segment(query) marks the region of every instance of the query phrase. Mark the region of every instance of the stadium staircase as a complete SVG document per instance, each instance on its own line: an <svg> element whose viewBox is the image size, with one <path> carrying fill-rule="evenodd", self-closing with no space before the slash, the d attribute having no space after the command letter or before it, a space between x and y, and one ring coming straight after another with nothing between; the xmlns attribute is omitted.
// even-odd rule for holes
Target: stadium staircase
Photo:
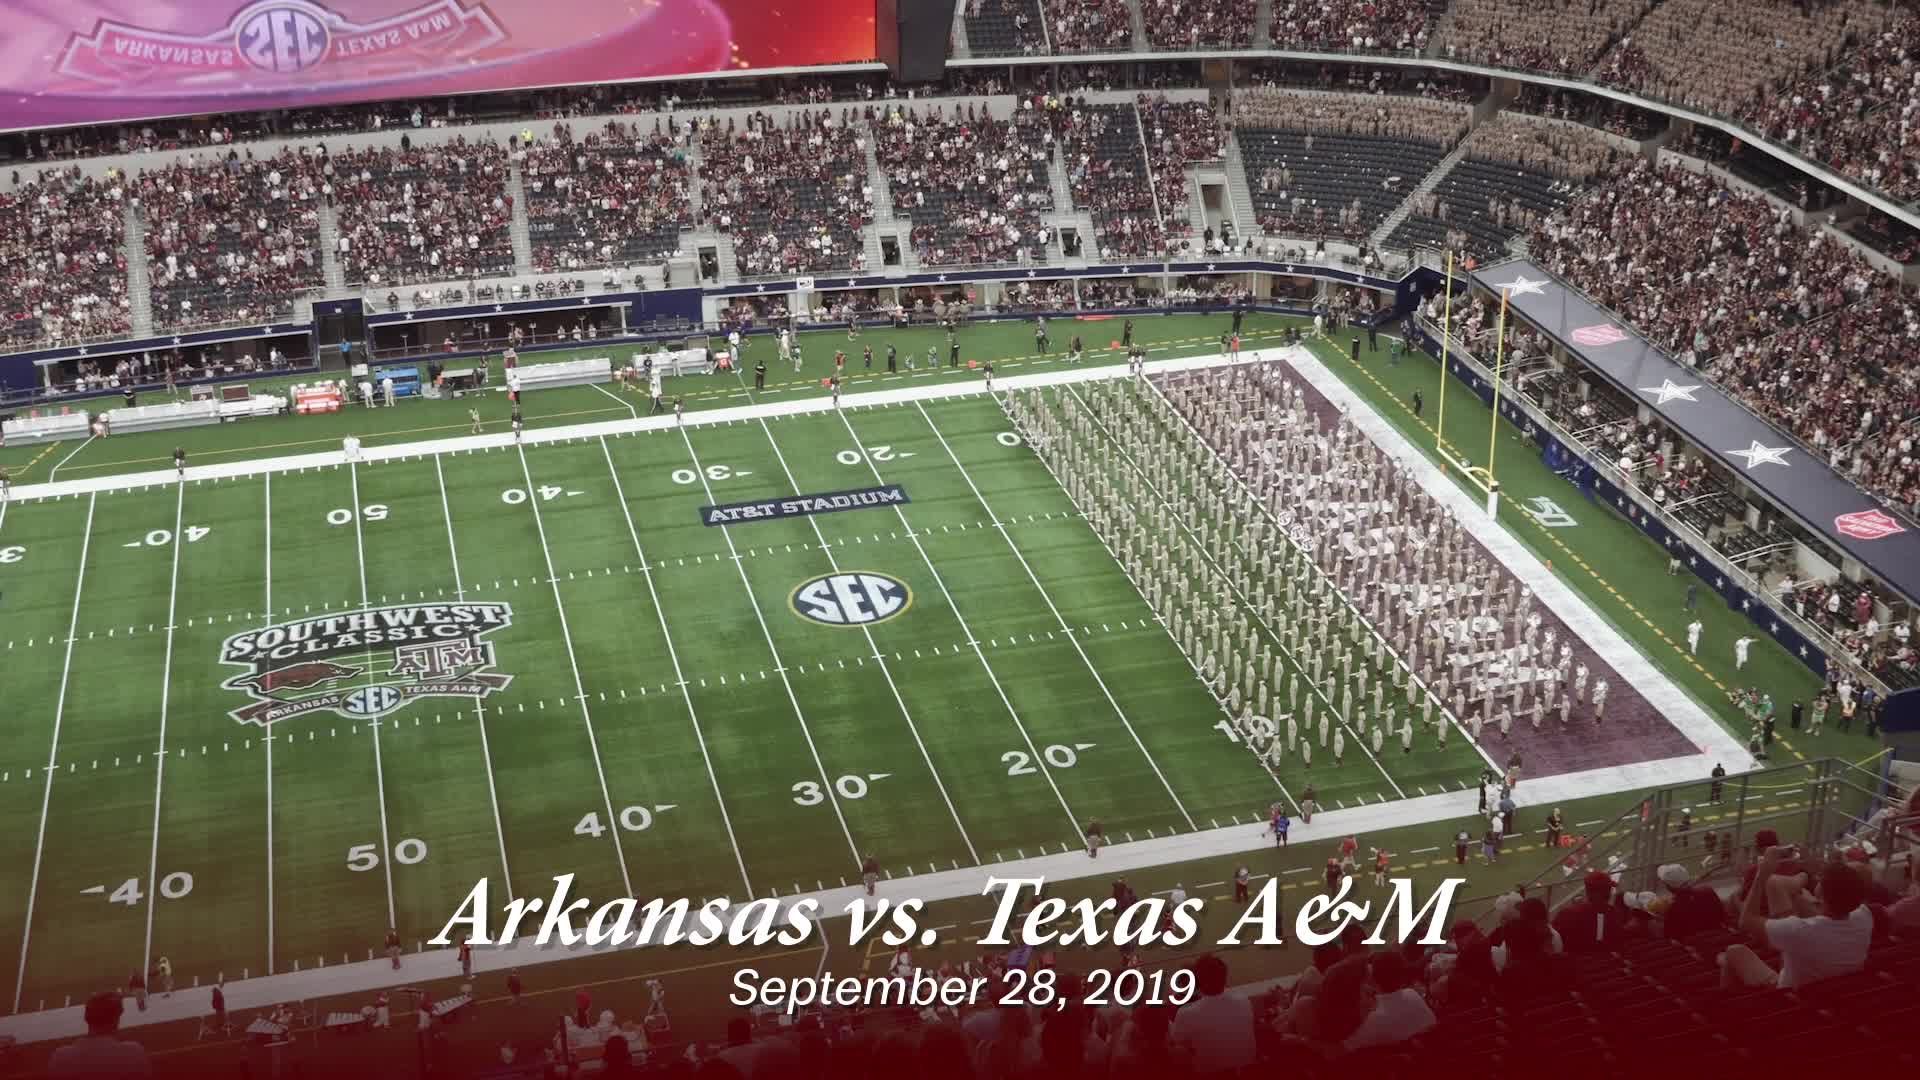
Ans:
<svg viewBox="0 0 1920 1080"><path fill-rule="evenodd" d="M971 58L972 54L967 35L965 13L967 5L966 0L960 0L955 6L950 33L951 51L952 58L959 59Z"/></svg>
<svg viewBox="0 0 1920 1080"><path fill-rule="evenodd" d="M513 210L510 234L514 254L516 275L528 275L533 273L532 249L521 162L516 158L510 162L510 172L506 191L512 202Z"/></svg>
<svg viewBox="0 0 1920 1080"><path fill-rule="evenodd" d="M1147 165L1145 175L1156 218L1164 228L1168 228L1167 216L1162 207L1159 197L1152 167L1153 156L1144 132L1143 121L1136 107L1128 110L1135 120L1136 132L1144 161ZM1135 11L1137 17L1138 7Z"/></svg>
<svg viewBox="0 0 1920 1080"><path fill-rule="evenodd" d="M1273 14L1273 0L1259 0L1256 6L1252 40L1255 48L1263 47L1269 41Z"/></svg>
<svg viewBox="0 0 1920 1080"><path fill-rule="evenodd" d="M1202 235L1214 226L1209 219L1202 184L1219 182L1211 174L1213 170L1203 170L1199 168L1191 168L1186 171L1188 187L1190 231L1196 235Z"/></svg>
<svg viewBox="0 0 1920 1080"><path fill-rule="evenodd" d="M346 294L344 269L338 256L338 243L339 233L337 213L330 202L323 202L318 208L317 217L323 279L328 295L337 296Z"/></svg>
<svg viewBox="0 0 1920 1080"><path fill-rule="evenodd" d="M1432 192L1452 169L1464 158L1467 150L1467 142L1464 140L1446 155L1441 160L1383 221L1369 237L1369 246L1379 247L1412 212L1414 197Z"/></svg>
<svg viewBox="0 0 1920 1080"><path fill-rule="evenodd" d="M1228 210L1237 236L1250 237L1256 234L1257 216L1251 196L1251 191L1236 133L1229 136L1224 163L1227 184Z"/></svg>
<svg viewBox="0 0 1920 1080"><path fill-rule="evenodd" d="M739 281L738 265L731 237L726 232L715 232L713 241L722 281Z"/></svg>
<svg viewBox="0 0 1920 1080"><path fill-rule="evenodd" d="M684 149L688 169L691 180L688 185L689 203L691 211L691 220L696 223L703 220L704 203L703 198L703 185L698 178L703 165L703 155L701 149L701 140L697 137L688 139Z"/></svg>
<svg viewBox="0 0 1920 1080"><path fill-rule="evenodd" d="M1129 11L1132 30L1132 47L1133 51L1142 53L1151 51L1151 44L1144 27L1144 18L1142 9L1138 0L1128 0L1127 4Z"/></svg>
<svg viewBox="0 0 1920 1080"><path fill-rule="evenodd" d="M1064 151L1057 142L1049 159L1049 176L1054 208L1057 212L1066 213L1074 208L1070 182L1064 163Z"/></svg>
<svg viewBox="0 0 1920 1080"><path fill-rule="evenodd" d="M131 200L123 201L124 229L123 255L128 269L129 314L133 333L137 335L151 335L153 330L151 287L151 272L144 243L145 233L144 216Z"/></svg>

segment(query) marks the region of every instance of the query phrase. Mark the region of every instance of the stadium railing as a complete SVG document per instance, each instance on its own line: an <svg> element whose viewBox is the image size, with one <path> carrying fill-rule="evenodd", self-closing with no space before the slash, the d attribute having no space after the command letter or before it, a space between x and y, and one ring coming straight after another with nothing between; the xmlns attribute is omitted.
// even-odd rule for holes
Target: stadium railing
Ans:
<svg viewBox="0 0 1920 1080"><path fill-rule="evenodd" d="M1829 659L1845 663L1849 655L1842 643L1823 627L1795 613L1751 573L1727 557L1691 525L1650 498L1635 479L1622 473L1607 453L1597 451L1559 424L1529 392L1508 380L1502 398L1525 413L1528 420L1580 455L1583 461L1633 501L1643 515L1653 517L1703 555L1717 573L1724 574L1752 596L1761 598L1767 609L1807 639L1818 644ZM1487 385L1493 385L1493 372L1457 339L1448 345L1449 360L1459 362ZM1885 682L1858 665L1847 663L1854 674L1884 696L1891 691ZM1418 326L1435 342L1441 339L1440 329L1424 317L1417 317Z"/></svg>

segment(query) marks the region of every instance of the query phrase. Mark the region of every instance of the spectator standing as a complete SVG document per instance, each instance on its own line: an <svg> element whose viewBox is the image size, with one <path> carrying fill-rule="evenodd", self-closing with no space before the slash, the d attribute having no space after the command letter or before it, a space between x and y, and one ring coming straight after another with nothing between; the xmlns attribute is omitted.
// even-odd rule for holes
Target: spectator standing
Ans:
<svg viewBox="0 0 1920 1080"><path fill-rule="evenodd" d="M123 1004L119 995L110 991L96 994L88 1000L84 1008L84 1017L87 1028L86 1036L55 1051L49 1058L46 1075L50 1078L112 1078L116 1080L133 1080L152 1076L152 1067L146 1051L139 1044L117 1038L117 1031L123 1012Z"/></svg>
<svg viewBox="0 0 1920 1080"><path fill-rule="evenodd" d="M1198 958L1193 967L1198 997L1180 1010L1173 1023L1171 1035L1175 1046L1190 1054L1193 1071L1198 1075L1218 1075L1244 1068L1255 1061L1255 1036L1252 1004L1247 998L1227 993L1228 971L1226 963L1216 955L1208 954Z"/></svg>

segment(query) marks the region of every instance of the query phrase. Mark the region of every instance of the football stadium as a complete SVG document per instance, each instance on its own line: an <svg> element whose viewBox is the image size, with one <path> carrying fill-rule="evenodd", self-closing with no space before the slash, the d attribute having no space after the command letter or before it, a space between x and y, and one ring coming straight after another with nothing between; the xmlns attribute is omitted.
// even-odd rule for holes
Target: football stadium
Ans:
<svg viewBox="0 0 1920 1080"><path fill-rule="evenodd" d="M1920 514L1918 14L1887 0L1325 0L686 0L657 4L269 0L9 6L0 83L0 928L0 1076L1218 1077L1484 1074L1493 1070L1912 1068L1920 960Z"/></svg>

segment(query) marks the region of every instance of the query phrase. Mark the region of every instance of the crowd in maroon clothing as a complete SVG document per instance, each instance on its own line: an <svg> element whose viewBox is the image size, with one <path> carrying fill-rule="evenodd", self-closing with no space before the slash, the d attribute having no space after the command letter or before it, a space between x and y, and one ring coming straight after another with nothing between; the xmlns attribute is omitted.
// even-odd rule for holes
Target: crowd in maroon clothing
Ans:
<svg viewBox="0 0 1920 1080"><path fill-rule="evenodd" d="M1190 222L1187 169L1194 162L1220 160L1224 155L1227 132L1209 103L1195 101L1171 102L1163 95L1140 94L1136 101L1164 221L1173 233L1192 233L1197 223Z"/></svg>
<svg viewBox="0 0 1920 1080"><path fill-rule="evenodd" d="M131 328L124 245L123 186L116 180L95 180L76 168L49 171L9 192L0 192L0 340L59 343L121 333Z"/></svg>
<svg viewBox="0 0 1920 1080"><path fill-rule="evenodd" d="M507 190L510 169L506 151L500 144L460 138L437 145L359 150L336 155L334 162L340 234L346 248L339 255L348 281L389 284L458 279L510 270L514 262L510 233L512 202Z"/></svg>
<svg viewBox="0 0 1920 1080"><path fill-rule="evenodd" d="M912 219L911 243L924 265L999 263L1044 260L1047 234L1039 215L1052 209L1049 162L1051 144L1043 117L1032 110L1016 111L1012 120L994 120L984 107L970 105L947 112L937 105L922 116L919 108L895 108L872 129L877 159L887 179L896 214Z"/></svg>
<svg viewBox="0 0 1920 1080"><path fill-rule="evenodd" d="M1432 12L1427 0L1275 0L1269 34L1274 45L1281 48L1351 50L1412 50L1425 49Z"/></svg>
<svg viewBox="0 0 1920 1080"><path fill-rule="evenodd" d="M140 174L132 188L144 221L155 330L285 318L299 294L323 285L317 214L330 189L331 162L320 152L287 149L270 158L232 157L201 163L180 163Z"/></svg>
<svg viewBox="0 0 1920 1080"><path fill-rule="evenodd" d="M1056 114L1056 122L1062 129L1066 165L1075 208L1088 211L1095 222L1099 255L1104 258L1150 257L1165 252L1166 236L1157 215L1148 166L1142 151L1133 108L1127 105L1093 105L1074 100Z"/></svg>
<svg viewBox="0 0 1920 1080"><path fill-rule="evenodd" d="M1251 45L1257 4L1254 0L1139 0L1143 24L1148 40L1157 48L1190 49L1213 48L1244 48Z"/></svg>
<svg viewBox="0 0 1920 1080"><path fill-rule="evenodd" d="M1912 508L1920 497L1920 473L1904 423L1920 411L1920 354L1913 296L1834 240L1798 227L1765 199L1728 190L1715 179L1674 166L1659 171L1637 159L1615 167L1529 237L1536 259L1624 317L1683 363L1701 367L1758 412L1798 435L1862 487Z"/></svg>
<svg viewBox="0 0 1920 1080"><path fill-rule="evenodd" d="M1115 52L1131 51L1132 33L1131 11L1125 0L1046 0L1047 29L1051 46L1055 53L1100 51Z"/></svg>
<svg viewBox="0 0 1920 1080"><path fill-rule="evenodd" d="M543 272L609 264L627 258L655 258L667 252L647 250L653 239L692 226L691 173L684 151L656 120L652 134L643 133L638 125L613 121L577 140L570 124L555 123L552 135L529 148L522 163L534 269Z"/></svg>
<svg viewBox="0 0 1920 1080"><path fill-rule="evenodd" d="M782 127L762 113L750 116L743 130L710 122L704 129L700 171L704 217L732 237L739 273L749 276L862 268L865 264L860 231L872 217L864 153L865 123L851 110L823 110L790 115Z"/></svg>
<svg viewBox="0 0 1920 1080"><path fill-rule="evenodd" d="M1920 16L1909 16L1893 27L1874 35L1843 57L1842 68L1811 73L1778 91L1755 97L1741 111L1739 117L1770 139L1791 145L1850 179L1905 201L1920 197L1920 77L1915 76L1920 60Z"/></svg>

